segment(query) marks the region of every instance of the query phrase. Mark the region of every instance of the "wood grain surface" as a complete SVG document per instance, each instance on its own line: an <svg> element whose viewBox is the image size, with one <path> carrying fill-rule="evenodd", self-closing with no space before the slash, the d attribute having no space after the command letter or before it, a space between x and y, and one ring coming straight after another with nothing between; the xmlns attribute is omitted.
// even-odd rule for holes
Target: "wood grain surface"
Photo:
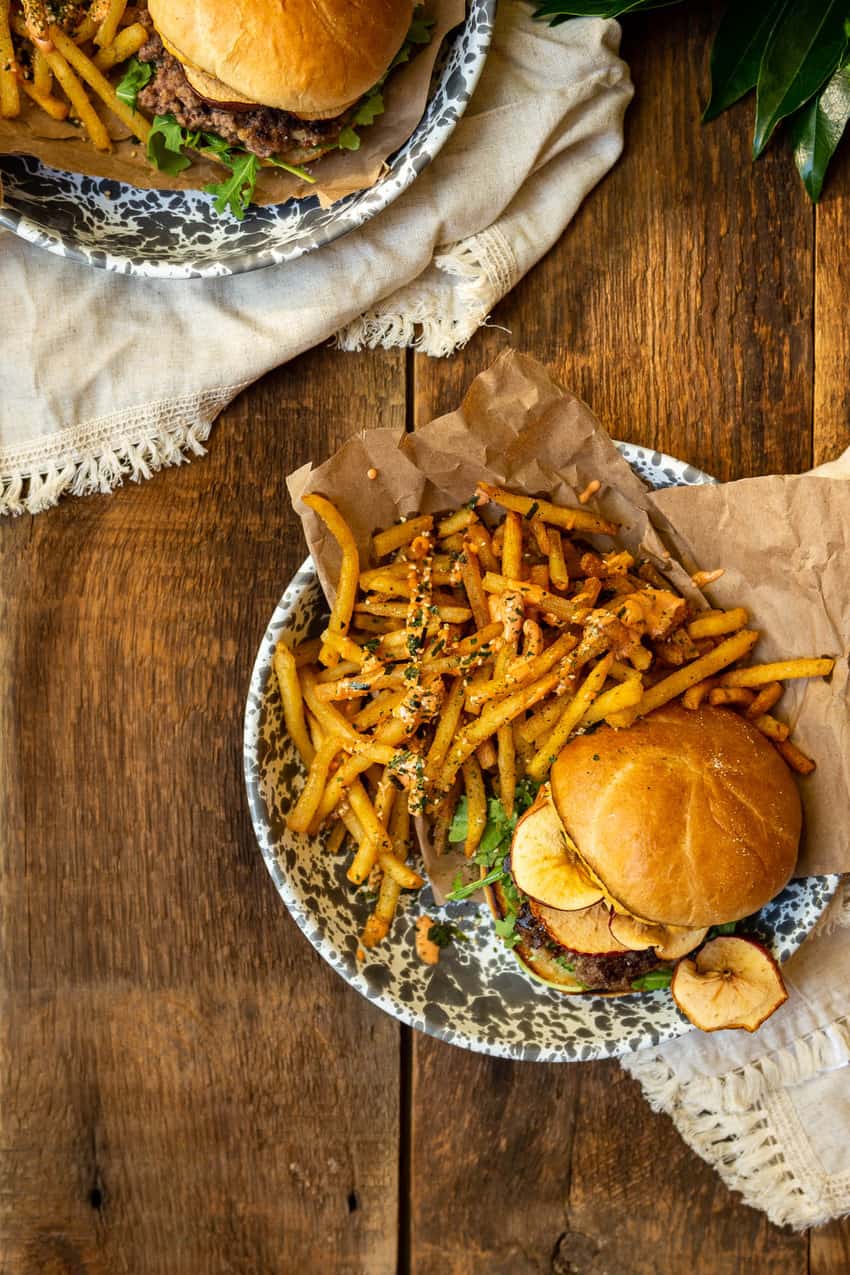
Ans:
<svg viewBox="0 0 850 1275"><path fill-rule="evenodd" d="M255 847L242 791L241 717L250 666L271 609L304 551L282 478L307 458L322 458L354 430L378 424L419 425L455 405L471 378L510 343L534 355L590 403L613 434L680 455L722 477L802 469L849 444L850 155L843 155L815 215L781 147L749 167L750 105L744 104L704 130L697 123L707 70L709 17L689 7L630 22L625 47L637 86L623 161L587 201L560 244L496 310L492 322L453 360L315 350L252 388L216 424L207 459L105 498L70 499L51 513L0 526L0 710L2 854L2 1089L0 1093L0 1274L18 1275L300 1275L301 1271L375 1275L837 1275L850 1269L850 1226L838 1223L807 1236L776 1228L740 1202L647 1105L618 1065L526 1066L473 1056L404 1030L341 984L287 917Z"/></svg>

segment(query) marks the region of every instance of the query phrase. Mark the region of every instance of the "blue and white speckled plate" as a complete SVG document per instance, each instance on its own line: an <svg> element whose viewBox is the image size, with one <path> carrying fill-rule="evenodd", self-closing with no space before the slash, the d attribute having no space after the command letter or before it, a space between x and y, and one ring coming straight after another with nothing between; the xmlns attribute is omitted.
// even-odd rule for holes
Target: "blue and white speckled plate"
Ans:
<svg viewBox="0 0 850 1275"><path fill-rule="evenodd" d="M248 798L255 831L268 869L292 917L314 947L348 983L395 1018L453 1044L504 1058L547 1061L580 1061L628 1053L693 1030L665 990L638 996L609 999L593 995L565 996L526 977L495 935L486 906L467 903L436 909L428 886L419 895L405 894L389 940L368 953L364 964L356 962L357 935L371 909L354 893L345 876L347 856L330 858L320 842L289 832L283 819L303 781L303 769L283 726L281 703L271 664L275 645L284 631L299 641L313 631L327 608L310 559L290 583L268 626L253 671L245 715L244 760ZM781 963L796 951L836 891L838 875L796 879L758 915L754 930ZM636 472L653 488L714 482L708 475L668 456L629 444L619 448ZM423 912L458 922L470 939L445 949L437 966L425 967L414 954L415 919Z"/></svg>
<svg viewBox="0 0 850 1275"><path fill-rule="evenodd" d="M89 265L125 274L164 278L221 277L292 260L334 240L363 224L398 198L442 148L466 108L484 66L491 39L496 0L469 0L466 22L447 35L436 67L426 111L412 136L388 162L387 172L372 188L357 192L322 210L316 197L251 208L242 222L213 214L211 196L191 191L168 192L149 190L52 169L32 157L0 156L0 224L38 247Z"/></svg>

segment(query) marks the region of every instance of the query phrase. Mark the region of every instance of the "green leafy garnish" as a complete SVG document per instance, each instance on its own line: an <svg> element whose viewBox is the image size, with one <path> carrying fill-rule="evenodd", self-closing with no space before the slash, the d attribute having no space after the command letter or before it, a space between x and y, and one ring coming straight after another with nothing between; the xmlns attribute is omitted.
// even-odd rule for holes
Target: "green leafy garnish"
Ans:
<svg viewBox="0 0 850 1275"><path fill-rule="evenodd" d="M384 98L381 91L389 75L399 66L408 62L413 54L415 46L430 43L431 31L435 23L433 19L425 17L421 4L415 9L413 20L402 45L384 74L361 100L350 124L341 131L336 144L341 150L358 151L362 142L356 128L371 125L385 110Z"/></svg>
<svg viewBox="0 0 850 1275"><path fill-rule="evenodd" d="M647 991L662 989L669 986L673 975L673 970L669 968L661 968L649 972L631 981L631 986L634 990Z"/></svg>
<svg viewBox="0 0 850 1275"><path fill-rule="evenodd" d="M846 0L767 0L760 4L729 4L717 30L711 54L711 94L702 119L707 122L755 88L756 97L753 158L761 156L781 122L788 118L795 162L811 201L820 199L826 171L850 119L850 67L846 58L850 34L850 11ZM614 17L683 2L679 0L537 0L534 16L556 25L576 16Z"/></svg>
<svg viewBox="0 0 850 1275"><path fill-rule="evenodd" d="M737 922L730 922L711 927L708 937L710 939L715 937L732 935L736 932Z"/></svg>
<svg viewBox="0 0 850 1275"><path fill-rule="evenodd" d="M506 947L510 949L514 948L520 941L521 937L516 931L516 914L508 912L504 918L496 919L494 924L495 932L503 941Z"/></svg>
<svg viewBox="0 0 850 1275"><path fill-rule="evenodd" d="M191 159L182 152L188 142L188 134L177 121L174 115L170 114L154 116L147 144L147 157L159 170L173 176L191 166Z"/></svg>
<svg viewBox="0 0 850 1275"><path fill-rule="evenodd" d="M483 877L465 884L459 884L459 876L456 876L453 882L453 890L446 896L449 901L456 902L462 901L474 894L480 889L499 881L503 874L503 869L499 867L494 869Z"/></svg>
<svg viewBox="0 0 850 1275"><path fill-rule="evenodd" d="M136 108L137 95L150 81L154 73L153 64L140 62L137 57L133 56L126 65L122 79L115 85L115 91L118 98L132 109Z"/></svg>
<svg viewBox="0 0 850 1275"><path fill-rule="evenodd" d="M440 922L432 924L427 933L427 938L442 949L448 947L454 940L464 942L468 941L467 936L460 928L449 923Z"/></svg>

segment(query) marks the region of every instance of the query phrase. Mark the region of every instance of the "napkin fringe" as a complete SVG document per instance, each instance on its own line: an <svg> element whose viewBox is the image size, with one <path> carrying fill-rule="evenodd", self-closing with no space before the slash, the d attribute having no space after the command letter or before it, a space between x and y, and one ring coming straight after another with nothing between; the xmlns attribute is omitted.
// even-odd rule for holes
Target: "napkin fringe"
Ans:
<svg viewBox="0 0 850 1275"><path fill-rule="evenodd" d="M0 515L37 514L57 504L63 494L82 495L111 492L126 480L138 482L161 470L207 454L205 445L215 418L244 386L225 386L218 391L188 396L176 403L165 405L154 424L150 423L150 407L129 409L83 426L84 442L78 442L72 454L60 458L43 460L37 456L25 457L6 474L0 477Z"/></svg>
<svg viewBox="0 0 850 1275"><path fill-rule="evenodd" d="M841 1018L784 1048L722 1077L697 1076L682 1084L672 1067L659 1055L646 1059L638 1057L620 1059L623 1067L636 1077L652 1110L668 1114L688 1146L715 1168L729 1188L741 1193L746 1203L765 1212L773 1223L801 1229L824 1222L835 1216L834 1203L813 1201L797 1181L773 1129L765 1104L786 1088L804 1082L825 1071L850 1064L850 1018Z"/></svg>
<svg viewBox="0 0 850 1275"><path fill-rule="evenodd" d="M513 287L521 275L512 247L504 234L494 226L478 234L444 247L435 253L434 264L438 270L459 280L454 292L455 304L451 311L435 312L434 296L416 285L395 295L396 306L391 310L373 308L352 321L336 334L336 344L344 351L381 348L412 348L431 357L447 357L465 345L482 325L486 325L490 311L497 301Z"/></svg>

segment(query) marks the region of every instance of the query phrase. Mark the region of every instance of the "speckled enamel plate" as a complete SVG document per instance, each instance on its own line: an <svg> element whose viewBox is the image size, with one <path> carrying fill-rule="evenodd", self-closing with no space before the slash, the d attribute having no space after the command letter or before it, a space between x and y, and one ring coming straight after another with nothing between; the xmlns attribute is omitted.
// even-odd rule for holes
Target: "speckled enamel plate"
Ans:
<svg viewBox="0 0 850 1275"><path fill-rule="evenodd" d="M490 44L497 0L469 0L466 22L447 35L436 68L426 110L414 133L389 161L387 173L371 188L355 193L322 210L316 197L250 209L242 222L214 215L211 196L191 191L148 191L115 182L55 170L30 157L0 156L0 224L38 247L89 265L125 274L164 278L202 278L226 276L292 260L346 234L384 209L404 192L444 145L463 113L481 74Z"/></svg>
<svg viewBox="0 0 850 1275"><path fill-rule="evenodd" d="M321 843L290 832L283 821L303 782L303 770L282 723L282 709L271 662L275 645L285 631L297 641L314 632L326 606L310 559L290 583L269 624L254 667L245 716L244 759L248 798L255 830L267 867L292 917L316 950L359 992L397 1019L453 1044L500 1057L546 1061L579 1061L628 1053L692 1031L666 990L620 998L561 994L525 976L494 933L487 907L467 902L437 909L427 886L419 895L405 895L389 941L370 951L364 964L356 962L357 935L370 911L366 901L354 894L345 876L346 857L328 857ZM782 963L800 946L838 887L838 875L798 879L757 915L752 928ZM710 483L714 479L672 457L623 444L620 449L637 473L653 488ZM414 921L422 912L458 923L469 938L444 950L438 966L426 967L415 957Z"/></svg>

